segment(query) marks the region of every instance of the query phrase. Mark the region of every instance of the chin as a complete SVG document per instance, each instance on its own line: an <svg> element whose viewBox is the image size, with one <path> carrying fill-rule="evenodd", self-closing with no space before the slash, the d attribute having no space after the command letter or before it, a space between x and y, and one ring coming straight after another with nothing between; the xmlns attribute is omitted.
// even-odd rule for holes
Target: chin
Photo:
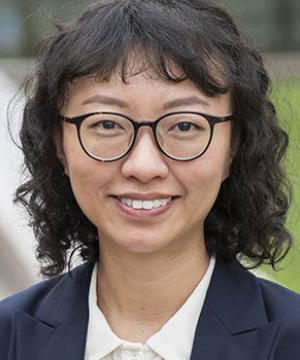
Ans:
<svg viewBox="0 0 300 360"><path fill-rule="evenodd" d="M154 253L162 249L161 248L160 246L151 246L151 244L134 243L130 243L128 244L121 244L121 247L127 252L137 254L149 254Z"/></svg>
<svg viewBox="0 0 300 360"><path fill-rule="evenodd" d="M159 241L155 242L155 240L152 235L147 242L147 237L145 237L145 235L135 239L134 238L123 240L117 241L117 246L123 250L124 251L129 253L140 254L149 254L153 253L158 252L166 247L166 244L163 244Z"/></svg>

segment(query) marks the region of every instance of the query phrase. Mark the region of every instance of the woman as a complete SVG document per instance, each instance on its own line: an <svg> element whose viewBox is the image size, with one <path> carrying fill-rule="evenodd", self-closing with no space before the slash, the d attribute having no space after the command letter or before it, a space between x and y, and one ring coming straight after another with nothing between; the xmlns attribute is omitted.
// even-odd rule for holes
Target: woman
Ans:
<svg viewBox="0 0 300 360"><path fill-rule="evenodd" d="M279 127L275 109L269 97L269 78L259 54L246 45L229 15L218 6L204 0L150 0L110 0L98 2L73 23L62 26L41 48L36 76L27 85L27 98L21 134L25 162L31 178L17 190L16 200L27 208L38 243L37 256L41 263L41 274L51 278L3 301L0 306L0 359L19 359L78 359L254 360L298 359L300 352L300 296L271 282L257 278L245 269L267 263L274 267L287 253L291 245L291 237L284 225L289 204L289 186L280 164L288 144L287 134ZM75 250L79 250L84 264L63 273Z"/></svg>

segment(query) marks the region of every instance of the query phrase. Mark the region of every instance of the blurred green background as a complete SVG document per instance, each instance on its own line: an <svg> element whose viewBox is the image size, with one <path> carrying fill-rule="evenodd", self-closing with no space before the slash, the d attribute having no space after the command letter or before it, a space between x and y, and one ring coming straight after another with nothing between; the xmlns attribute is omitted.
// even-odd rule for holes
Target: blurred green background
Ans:
<svg viewBox="0 0 300 360"><path fill-rule="evenodd" d="M290 254L284 261L280 263L279 267L281 271L275 272L265 267L265 272L277 281L300 293L300 78L294 78L292 79L274 81L272 95L277 108L282 125L290 135L290 144L288 154L285 160L286 170L292 183L294 191L292 205L289 214L288 223L288 227L294 238L294 245Z"/></svg>
<svg viewBox="0 0 300 360"><path fill-rule="evenodd" d="M300 0L253 0L249 1L233 0L219 1L235 18L248 42L263 53L273 80L272 96L279 112L282 125L290 135L290 149L285 164L294 188L294 198L288 221L288 226L294 237L295 244L289 257L280 266L283 270L275 273L269 269L263 268L264 273L290 288L300 292L300 20ZM0 69L16 80L21 81L26 74L26 65L29 59L33 57L39 41L53 30L53 23L69 20L82 11L90 1L42 0L0 0Z"/></svg>

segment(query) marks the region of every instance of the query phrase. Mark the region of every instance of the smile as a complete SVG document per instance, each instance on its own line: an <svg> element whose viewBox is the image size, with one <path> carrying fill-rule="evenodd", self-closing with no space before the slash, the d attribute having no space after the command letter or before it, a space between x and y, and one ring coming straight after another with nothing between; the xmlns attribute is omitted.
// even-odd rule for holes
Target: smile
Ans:
<svg viewBox="0 0 300 360"><path fill-rule="evenodd" d="M173 197L148 199L137 199L126 197L110 196L119 210L125 215L135 219L147 219L161 215L168 212L179 200L178 196Z"/></svg>
<svg viewBox="0 0 300 360"><path fill-rule="evenodd" d="M138 210L141 209L146 210L150 210L160 208L165 206L172 200L172 196L168 198L163 199L147 200L139 200L127 198L120 198L121 203L126 206L130 208Z"/></svg>

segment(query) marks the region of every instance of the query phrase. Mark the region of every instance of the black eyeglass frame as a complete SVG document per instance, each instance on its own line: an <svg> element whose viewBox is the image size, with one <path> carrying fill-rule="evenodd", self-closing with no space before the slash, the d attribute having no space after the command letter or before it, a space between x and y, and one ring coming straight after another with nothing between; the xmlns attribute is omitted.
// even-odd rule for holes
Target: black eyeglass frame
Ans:
<svg viewBox="0 0 300 360"><path fill-rule="evenodd" d="M75 125L77 129L77 133L79 142L83 150L87 155L95 160L103 162L110 162L118 160L126 156L130 152L133 147L136 140L138 129L143 126L147 126L151 127L157 145L161 152L171 159L178 161L190 161L196 159L200 157L206 152L210 145L213 137L214 127L216 124L224 122L233 120L234 116L232 115L220 117L211 115L204 113L192 111L182 111L167 113L160 117L156 120L152 121L144 121L138 122L134 120L126 115L120 113L114 112L109 112L106 111L102 112L95 112L89 113L74 117L70 117L60 116L60 119L65 122ZM173 156L169 154L163 149L159 143L156 132L157 127L159 122L166 117L179 114L194 114L199 115L203 117L208 121L210 128L210 135L208 143L204 150L200 153L194 156L187 158L178 158ZM92 116L97 114L114 115L120 116L130 121L133 126L134 130L134 135L131 143L126 151L122 154L114 158L110 159L102 159L94 155L87 150L84 145L81 138L80 132L81 124L87 117Z"/></svg>

